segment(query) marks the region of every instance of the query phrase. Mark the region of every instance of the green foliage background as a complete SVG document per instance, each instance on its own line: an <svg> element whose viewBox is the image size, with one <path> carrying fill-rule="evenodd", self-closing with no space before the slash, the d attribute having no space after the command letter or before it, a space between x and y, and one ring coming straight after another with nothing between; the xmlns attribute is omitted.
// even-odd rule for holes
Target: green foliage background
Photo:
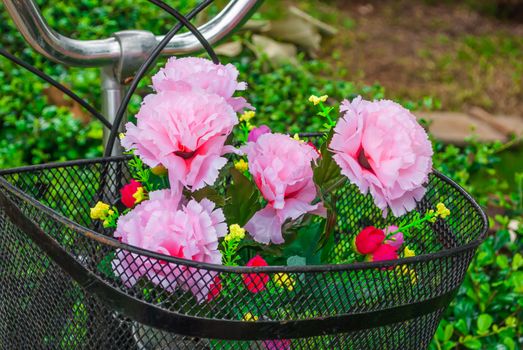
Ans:
<svg viewBox="0 0 523 350"><path fill-rule="evenodd" d="M491 220L491 233L476 255L457 297L446 312L432 345L431 349L520 349L523 345L521 316L523 304L523 257L522 230L508 229L516 221L520 222L523 211L523 174L500 175L501 161L507 155L506 144L482 144L471 139L467 146L460 148L444 145L434 139L436 167L457 181L475 196L482 205L497 213ZM47 86L27 72L0 57L0 168L62 160L100 156L102 129L98 121L85 125L73 118L68 109L50 105L43 92ZM321 61L300 59L300 64L273 65L268 59L256 59L252 52L247 51L233 61L238 67L244 80L250 84L245 96L257 109L257 123L268 123L274 130L291 132L318 130L320 123L306 100L312 94L327 94L335 101L361 94L367 98L381 98L392 96L378 85L363 86L357 82L344 81L337 78L341 73ZM144 1L124 0L102 1L97 0L59 1L38 0L52 27L65 34L80 39L108 36L112 32L128 28L146 29L158 33L166 32L174 22L166 15ZM48 61L27 47L0 4L0 19L1 45L62 82L74 87L75 91L99 108L100 83L97 69L66 68ZM432 109L435 99L427 97L419 101L400 101L407 107L413 109ZM149 91L146 79L133 99L130 111L135 111L143 95ZM191 7L196 1L177 1L182 11ZM248 40L247 34L235 40ZM210 13L217 11L215 6Z"/></svg>

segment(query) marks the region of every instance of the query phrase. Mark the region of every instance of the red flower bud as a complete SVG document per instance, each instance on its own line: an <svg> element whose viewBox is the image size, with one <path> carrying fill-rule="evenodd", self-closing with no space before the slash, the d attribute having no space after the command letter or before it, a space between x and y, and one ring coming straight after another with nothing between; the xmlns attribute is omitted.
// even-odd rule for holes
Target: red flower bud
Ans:
<svg viewBox="0 0 523 350"><path fill-rule="evenodd" d="M269 275L264 273L250 273L248 274L242 274L243 281L247 289L252 293L257 293L265 290L267 284L269 280ZM261 256L257 255L251 259L246 265L250 267L257 266L268 266L267 262L266 262Z"/></svg>
<svg viewBox="0 0 523 350"><path fill-rule="evenodd" d="M383 231L372 226L370 226L363 229L355 238L353 243L355 251L363 255L369 254L375 251L383 242L385 238L385 234Z"/></svg>
<svg viewBox="0 0 523 350"><path fill-rule="evenodd" d="M131 179L130 183L126 185L120 190L121 196L121 200L124 205L129 208L133 208L135 206L136 202L136 198L132 196L137 192L138 188L142 187L142 184L133 179Z"/></svg>
<svg viewBox="0 0 523 350"><path fill-rule="evenodd" d="M371 261L376 261L393 260L398 258L397 248L388 244L382 244L372 253L371 257Z"/></svg>
<svg viewBox="0 0 523 350"><path fill-rule="evenodd" d="M207 296L207 301L209 302L213 300L220 294L222 287L221 280L219 276L215 276L214 280L211 284L210 282L210 287L209 292Z"/></svg>

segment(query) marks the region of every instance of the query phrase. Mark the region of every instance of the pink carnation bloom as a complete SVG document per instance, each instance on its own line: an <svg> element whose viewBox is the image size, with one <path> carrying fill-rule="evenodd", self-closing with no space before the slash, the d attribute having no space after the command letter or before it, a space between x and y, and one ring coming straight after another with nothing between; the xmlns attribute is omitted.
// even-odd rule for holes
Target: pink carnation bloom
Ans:
<svg viewBox="0 0 523 350"><path fill-rule="evenodd" d="M169 256L213 264L221 264L222 256L218 248L218 238L226 235L227 227L223 213L221 209L216 209L214 203L206 199L199 202L192 200L184 205L180 205L175 197L171 195L170 190L161 190L149 193L150 199L137 205L135 209L120 217L114 236L124 243ZM171 292L180 287L186 290L190 290L199 302L208 300L215 281L216 273L209 271L188 267L151 258L122 250L117 250L116 256L112 263L113 270L127 286L132 287L143 276L147 276L151 282Z"/></svg>
<svg viewBox="0 0 523 350"><path fill-rule="evenodd" d="M181 193L181 186L185 186L193 190L197 190L207 185L212 185L217 179L219 170L226 164L226 159L221 155L227 151L224 145L227 137L238 122L236 114L223 98L217 95L194 90L177 92L168 91L149 95L145 98L137 117L137 125L126 123L127 132L122 140L122 145L128 150L134 149L135 154L139 156L147 166L155 167L161 164L168 170L169 179L173 194L179 197Z"/></svg>
<svg viewBox="0 0 523 350"><path fill-rule="evenodd" d="M295 219L304 214L312 212L324 215L324 208L317 204L313 205L309 204L316 198L316 188L313 182L313 174L311 163L317 159L318 155L314 149L307 144L293 139L287 135L267 133L259 136L256 142L249 142L241 149L248 157L249 170L262 195L268 202L266 207L254 214L245 227L257 242L268 244L270 242L278 244L285 242L282 236L282 224L288 219Z"/></svg>
<svg viewBox="0 0 523 350"><path fill-rule="evenodd" d="M253 128L250 132L249 132L247 141L250 142L256 142L259 137L264 134L272 132L268 126L264 125L259 125L261 126Z"/></svg>
<svg viewBox="0 0 523 350"><path fill-rule="evenodd" d="M191 57L181 58L171 57L168 61L165 67L161 69L152 79L154 88L157 92L166 91L187 91L194 88L204 90L210 93L216 94L224 98L236 112L246 108L252 108L243 97L232 97L235 91L245 90L248 85L244 82L237 82L239 72L234 65L230 64L225 65L219 64L215 64L208 59Z"/></svg>
<svg viewBox="0 0 523 350"><path fill-rule="evenodd" d="M432 149L431 144L425 131L417 122L415 117L407 110L395 102L384 100L369 102L358 97L351 102L344 101L340 108L340 112L345 112L344 116L340 119L334 129L335 133L329 146L334 153L333 157L341 169L342 174L348 177L352 183L356 184L364 195L370 191L376 205L383 210L385 217L389 206L395 216L399 216L415 208L416 204L424 195L426 190L423 185L428 181L428 176L432 167Z"/></svg>

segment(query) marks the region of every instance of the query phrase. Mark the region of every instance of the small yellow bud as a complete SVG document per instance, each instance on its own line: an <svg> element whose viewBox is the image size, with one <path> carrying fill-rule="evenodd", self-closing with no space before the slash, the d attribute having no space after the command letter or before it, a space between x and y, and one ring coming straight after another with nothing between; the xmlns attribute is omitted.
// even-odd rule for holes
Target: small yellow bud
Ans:
<svg viewBox="0 0 523 350"><path fill-rule="evenodd" d="M444 219L448 216L450 215L450 210L445 207L444 203L439 203L435 206L437 207L437 211L436 213L440 218Z"/></svg>
<svg viewBox="0 0 523 350"><path fill-rule="evenodd" d="M147 193L144 192L144 188L141 186L139 187L138 187L136 191L133 195L133 198L135 198L135 204L137 204L147 199Z"/></svg>
<svg viewBox="0 0 523 350"><path fill-rule="evenodd" d="M125 134L124 133L120 133L119 135L119 139L122 140L125 136Z"/></svg>
<svg viewBox="0 0 523 350"><path fill-rule="evenodd" d="M151 169L151 172L155 175L159 176L163 176L167 174L168 171L167 170L164 166L160 164L160 165L157 166Z"/></svg>
<svg viewBox="0 0 523 350"><path fill-rule="evenodd" d="M437 214L435 214L435 211L431 209L426 213L431 216L432 216L428 221L432 223L435 223L437 219Z"/></svg>
<svg viewBox="0 0 523 350"><path fill-rule="evenodd" d="M293 137L294 140L303 142L303 140L301 140L298 133L295 133Z"/></svg>
<svg viewBox="0 0 523 350"><path fill-rule="evenodd" d="M246 111L241 115L239 120L242 121L248 122L249 121L255 116L255 112L253 111Z"/></svg>
<svg viewBox="0 0 523 350"><path fill-rule="evenodd" d="M234 163L235 169L243 173L244 172L248 170L248 162L242 159L240 159L240 160Z"/></svg>
<svg viewBox="0 0 523 350"><path fill-rule="evenodd" d="M314 95L311 95L309 98L309 102L313 103L315 105L319 104L321 102L325 102L327 100L328 96L329 95L323 95L319 97Z"/></svg>
<svg viewBox="0 0 523 350"><path fill-rule="evenodd" d="M320 101L319 97L314 95L311 95L309 98L309 102L314 103L312 104L317 105Z"/></svg>
<svg viewBox="0 0 523 350"><path fill-rule="evenodd" d="M90 208L90 217L93 219L99 219L104 220L107 216L109 209L110 211L110 206L107 204L100 201L92 208Z"/></svg>
<svg viewBox="0 0 523 350"><path fill-rule="evenodd" d="M289 274L283 273L278 273L274 275L273 279L275 284L280 287L285 288L286 288L290 291L294 290L295 281Z"/></svg>
<svg viewBox="0 0 523 350"><path fill-rule="evenodd" d="M259 317L255 315L254 315L250 312L248 312L248 313L244 315L243 320L246 321L251 322L258 321Z"/></svg>
<svg viewBox="0 0 523 350"><path fill-rule="evenodd" d="M224 239L227 241L234 240L240 241L241 240L245 238L245 229L241 227L237 224L231 224L229 228L229 234L226 235Z"/></svg>
<svg viewBox="0 0 523 350"><path fill-rule="evenodd" d="M407 246L405 246L404 250L403 254L404 252L404 257L412 257L416 256L415 251L411 249Z"/></svg>

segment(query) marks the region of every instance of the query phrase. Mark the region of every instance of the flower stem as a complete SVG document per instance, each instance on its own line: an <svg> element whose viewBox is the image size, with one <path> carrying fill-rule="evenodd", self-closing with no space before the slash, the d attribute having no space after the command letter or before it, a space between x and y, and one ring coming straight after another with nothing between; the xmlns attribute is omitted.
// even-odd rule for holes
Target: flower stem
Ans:
<svg viewBox="0 0 523 350"><path fill-rule="evenodd" d="M405 233L408 237L408 233L404 231L412 227L416 227L422 223L431 219L437 215L436 213L428 213L422 218L414 221L406 225L398 227L398 229L388 234L387 235L385 239L389 239L394 235L400 232Z"/></svg>

